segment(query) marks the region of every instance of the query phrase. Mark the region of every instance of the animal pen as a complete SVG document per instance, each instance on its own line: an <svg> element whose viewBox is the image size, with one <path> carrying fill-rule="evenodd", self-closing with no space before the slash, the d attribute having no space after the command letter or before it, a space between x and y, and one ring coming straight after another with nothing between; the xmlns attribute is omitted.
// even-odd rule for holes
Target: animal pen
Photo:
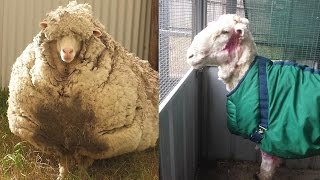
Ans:
<svg viewBox="0 0 320 180"><path fill-rule="evenodd" d="M227 162L257 164L260 160L260 152L255 150L255 144L238 136L231 135L227 128L226 121L226 110L225 105L227 92L224 85L217 77L217 67L207 67L200 70L191 70L186 61L186 52L194 36L210 22L222 14L229 13L235 13L249 19L251 31L258 48L258 54L276 60L294 61L318 69L319 65L320 47L319 41L320 37L320 22L319 1L273 0L260 1L250 0L160 0L159 7L159 39L160 49L159 54L160 82L160 175L162 179L174 179L181 180L214 178L219 170L226 172L229 167ZM314 157L297 160L285 160L284 171L285 175L277 177L280 179L313 179L320 176L314 169L320 169L319 157ZM221 170L216 162L224 165ZM220 179L231 177L223 174ZM250 170L254 174L254 168Z"/></svg>

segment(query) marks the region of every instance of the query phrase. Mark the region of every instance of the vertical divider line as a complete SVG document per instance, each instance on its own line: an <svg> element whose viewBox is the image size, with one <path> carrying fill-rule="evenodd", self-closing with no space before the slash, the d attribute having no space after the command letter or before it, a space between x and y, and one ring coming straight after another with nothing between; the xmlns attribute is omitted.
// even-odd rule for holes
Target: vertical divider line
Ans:
<svg viewBox="0 0 320 180"><path fill-rule="evenodd" d="M208 155L208 149L206 144L207 138L207 132L205 115L208 111L204 108L208 107L203 103L206 103L204 96L206 95L204 85L205 82L203 80L204 74L202 70L199 70L195 73L197 73L198 89L198 120L199 124L197 125L199 126L198 133L199 131L198 140L198 163L198 167L195 174L197 175L199 172L199 168L203 161L207 159ZM193 29L192 35L193 37L203 29L206 27L207 23L207 0L192 0L192 12L193 16L192 23L192 31Z"/></svg>
<svg viewBox="0 0 320 180"><path fill-rule="evenodd" d="M3 89L4 87L4 82L6 77L4 71L4 70L6 67L4 64L4 59L5 59L3 54L4 52L3 48L4 46L4 42L5 42L3 37L4 35L4 28L6 24L5 23L5 15L4 11L5 5L5 1L0 1L0 33L1 31L0 36L0 81L1 79L0 88Z"/></svg>

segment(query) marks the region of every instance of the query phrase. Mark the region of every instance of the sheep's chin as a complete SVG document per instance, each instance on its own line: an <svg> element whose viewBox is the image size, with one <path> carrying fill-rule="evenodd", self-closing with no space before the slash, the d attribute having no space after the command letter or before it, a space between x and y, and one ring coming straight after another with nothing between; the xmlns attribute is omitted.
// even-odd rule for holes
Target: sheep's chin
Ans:
<svg viewBox="0 0 320 180"><path fill-rule="evenodd" d="M187 63L195 69L199 69L205 66L206 61L203 57L202 59L196 60L192 59L194 60L187 60Z"/></svg>
<svg viewBox="0 0 320 180"><path fill-rule="evenodd" d="M229 55L228 51L224 50L219 50L221 51L218 51L209 55L207 59L207 65L212 66L220 66L220 65L225 63L229 57Z"/></svg>
<svg viewBox="0 0 320 180"><path fill-rule="evenodd" d="M72 58L68 59L64 58L61 58L63 62L67 63L71 63L74 59Z"/></svg>

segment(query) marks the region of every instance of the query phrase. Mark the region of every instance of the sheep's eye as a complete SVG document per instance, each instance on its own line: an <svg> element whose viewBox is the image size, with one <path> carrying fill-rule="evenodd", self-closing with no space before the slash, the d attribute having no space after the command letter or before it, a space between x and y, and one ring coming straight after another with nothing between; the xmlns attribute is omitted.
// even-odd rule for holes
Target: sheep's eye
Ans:
<svg viewBox="0 0 320 180"><path fill-rule="evenodd" d="M223 30L222 29L221 34L228 34L230 32L227 30Z"/></svg>

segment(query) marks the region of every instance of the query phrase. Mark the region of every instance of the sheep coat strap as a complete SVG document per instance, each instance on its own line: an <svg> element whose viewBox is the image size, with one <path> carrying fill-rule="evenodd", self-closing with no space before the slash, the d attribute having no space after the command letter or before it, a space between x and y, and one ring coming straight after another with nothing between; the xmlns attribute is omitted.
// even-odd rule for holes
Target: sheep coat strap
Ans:
<svg viewBox="0 0 320 180"><path fill-rule="evenodd" d="M246 74L235 89L227 95L227 115L228 119L227 124L231 133L248 138L257 130L261 122L261 117L263 117L261 113L266 108L268 113L268 129L264 132L263 137L257 145L264 151L272 155L284 158L304 158L320 154L320 113L319 109L320 105L320 71L314 70L308 67L289 62L273 62L270 60L257 55ZM261 65L261 61L265 61L266 81L268 99L267 100L267 107L261 106L259 80Z"/></svg>

